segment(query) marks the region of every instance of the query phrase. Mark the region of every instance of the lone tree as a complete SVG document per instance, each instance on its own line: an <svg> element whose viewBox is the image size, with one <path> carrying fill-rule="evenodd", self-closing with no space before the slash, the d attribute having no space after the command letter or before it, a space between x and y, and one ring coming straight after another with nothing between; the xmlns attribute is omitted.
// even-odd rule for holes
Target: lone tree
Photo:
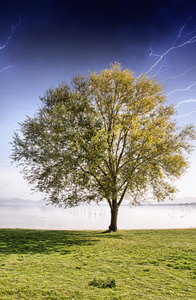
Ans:
<svg viewBox="0 0 196 300"><path fill-rule="evenodd" d="M160 202L167 198L172 198L176 190L173 181L181 176L188 166L187 156L193 148L189 141L195 139L194 127L190 125L181 129L177 127L174 117L174 105L166 105L166 97L163 92L163 87L154 79L145 76L135 77L133 71L123 70L120 64L116 63L98 73L90 73L88 77L82 75L74 77L70 85L62 82L57 88L47 90L45 96L41 98L42 104L33 118L29 117L20 125L20 135L14 132L12 160L23 166L24 178L38 190L44 193L46 197L52 204L67 207L75 206L86 202L107 200L111 210L111 223L109 227L109 231L117 231L117 219L119 206L126 197L133 203L141 201L150 192L153 198Z"/></svg>

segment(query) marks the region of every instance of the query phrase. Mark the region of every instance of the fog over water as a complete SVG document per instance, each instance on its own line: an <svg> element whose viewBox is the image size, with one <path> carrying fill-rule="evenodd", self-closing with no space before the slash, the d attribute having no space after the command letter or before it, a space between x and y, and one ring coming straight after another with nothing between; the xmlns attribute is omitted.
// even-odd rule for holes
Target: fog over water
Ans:
<svg viewBox="0 0 196 300"><path fill-rule="evenodd" d="M37 229L77 230L104 230L108 228L110 221L110 210L108 205L83 205L78 207L65 209L51 206L41 205L20 205L8 204L10 205L0 204L0 228L14 228ZM196 204L183 204L173 205L147 205L132 207L128 205L123 205L119 208L118 225L118 229L158 229L181 228L192 228L196 227Z"/></svg>

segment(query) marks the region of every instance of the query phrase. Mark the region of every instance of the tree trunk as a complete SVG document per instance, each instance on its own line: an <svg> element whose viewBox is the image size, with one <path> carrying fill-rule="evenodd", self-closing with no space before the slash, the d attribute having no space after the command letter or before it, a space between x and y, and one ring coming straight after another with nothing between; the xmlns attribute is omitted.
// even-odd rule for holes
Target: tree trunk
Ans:
<svg viewBox="0 0 196 300"><path fill-rule="evenodd" d="M118 207L113 208L112 206L111 211L111 223L109 227L109 230L115 232L117 231L117 223L118 211Z"/></svg>

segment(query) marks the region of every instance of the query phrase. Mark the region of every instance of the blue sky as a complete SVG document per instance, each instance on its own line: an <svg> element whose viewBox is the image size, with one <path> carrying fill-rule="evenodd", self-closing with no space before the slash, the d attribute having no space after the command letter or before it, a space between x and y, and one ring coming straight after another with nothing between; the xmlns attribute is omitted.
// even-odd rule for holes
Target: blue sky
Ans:
<svg viewBox="0 0 196 300"><path fill-rule="evenodd" d="M178 115L178 125L183 126L190 123L196 124L196 5L194 1L174 0L155 1L95 0L80 0L65 1L59 0L11 1L7 0L2 2L0 14L0 128L0 197L18 197L28 199L39 199L43 196L38 193L32 194L29 186L22 178L18 168L10 163L11 143L13 133L18 127L17 123L23 121L27 115L32 116L40 105L39 97L44 95L45 91L50 87L55 87L61 81L69 81L75 75L109 67L110 62L120 62L124 68L133 69L136 76L146 71L148 76L155 76L164 86L168 101L175 104ZM196 175L196 151L194 151L190 158L191 165L186 174L177 184L179 190L178 197L187 196L196 197L195 181ZM17 27L12 33L13 26Z"/></svg>

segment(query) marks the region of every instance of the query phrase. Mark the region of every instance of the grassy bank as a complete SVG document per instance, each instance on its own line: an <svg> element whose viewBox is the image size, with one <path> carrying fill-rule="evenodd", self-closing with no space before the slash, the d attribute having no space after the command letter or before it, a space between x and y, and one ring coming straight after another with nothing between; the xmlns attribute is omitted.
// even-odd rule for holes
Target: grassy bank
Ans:
<svg viewBox="0 0 196 300"><path fill-rule="evenodd" d="M50 231L6 229L0 229L0 299L102 299L169 299L196 299L196 229L174 230L146 230L120 231L115 234L92 231ZM106 287L108 282L114 282L113 287Z"/></svg>

